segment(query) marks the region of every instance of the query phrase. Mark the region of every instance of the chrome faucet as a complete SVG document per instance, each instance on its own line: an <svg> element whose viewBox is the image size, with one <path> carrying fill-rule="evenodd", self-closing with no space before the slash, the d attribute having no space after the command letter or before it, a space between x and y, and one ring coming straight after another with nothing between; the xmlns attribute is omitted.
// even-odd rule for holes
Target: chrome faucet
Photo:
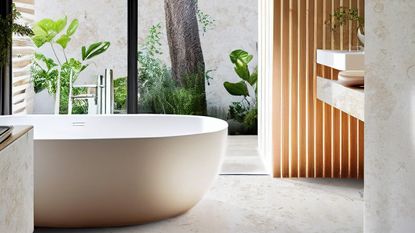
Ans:
<svg viewBox="0 0 415 233"><path fill-rule="evenodd" d="M70 90L69 98L69 102L68 113L71 114L72 110L72 104L74 100L88 100L88 114L93 114L94 112L97 114L113 114L114 110L114 97L113 76L113 72L110 68L105 70L105 75L98 75L97 80L97 84L73 85L72 88L87 88L87 94L76 95L76 96L72 95L72 90Z"/></svg>

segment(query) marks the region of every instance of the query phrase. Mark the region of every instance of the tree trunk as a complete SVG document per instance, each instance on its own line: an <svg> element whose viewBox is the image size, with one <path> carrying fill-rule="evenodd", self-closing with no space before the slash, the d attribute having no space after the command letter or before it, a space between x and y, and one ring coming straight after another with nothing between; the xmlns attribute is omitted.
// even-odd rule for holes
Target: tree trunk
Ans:
<svg viewBox="0 0 415 233"><path fill-rule="evenodd" d="M180 84L185 87L191 85L192 88L196 88L200 92L201 96L197 108L199 109L195 109L196 114L206 115L207 110L206 107L205 74L205 65L200 41L197 17L197 0L165 0L165 9L167 33L172 69L172 77Z"/></svg>

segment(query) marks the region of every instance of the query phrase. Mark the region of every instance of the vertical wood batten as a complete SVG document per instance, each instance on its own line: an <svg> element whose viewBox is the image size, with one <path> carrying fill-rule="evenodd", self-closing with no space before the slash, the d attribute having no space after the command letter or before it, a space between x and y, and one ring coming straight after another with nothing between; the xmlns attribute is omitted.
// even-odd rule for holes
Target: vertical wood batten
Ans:
<svg viewBox="0 0 415 233"><path fill-rule="evenodd" d="M298 49L297 45L298 35L298 9L297 0L290 0L290 36L289 40L290 44L290 68L289 66L290 74L290 120L289 118L290 124L290 164L290 177L298 177L298 146L299 144L297 134L298 136L298 85L299 81L298 66Z"/></svg>
<svg viewBox="0 0 415 233"><path fill-rule="evenodd" d="M282 145L283 141L281 136L282 126L282 92L277 92L273 91L273 120L274 120L272 137L275 141L273 148L273 154L279 155L274 161L273 167L274 177L278 177L282 176L281 170L282 162L281 164ZM281 39L280 35L281 31L281 18L277 17L281 11L281 4L279 1L275 1L274 6L274 18L275 18L273 26L274 28L273 33L273 42L275 51L281 51L280 47L281 45ZM273 52L273 66L278 73L281 69L281 52ZM282 79L273 79L273 90L281 90L282 84Z"/></svg>
<svg viewBox="0 0 415 233"><path fill-rule="evenodd" d="M358 146L359 152L359 161L358 178L364 178L364 122L360 121L359 120L358 128L359 126L359 131L358 135L359 139L359 148Z"/></svg>
<svg viewBox="0 0 415 233"><path fill-rule="evenodd" d="M323 103L324 108L323 109L323 145L324 145L323 149L324 153L323 177L331 177L331 173L332 145L332 118L333 106ZM325 22L329 19L329 15L333 13L334 9L333 8L333 0L325 0L325 10L323 16L323 29L325 36L325 40L323 45L323 49L333 49L334 45L334 40L333 31L329 27L325 26ZM322 66L324 70L323 77L327 77L333 80L333 72L332 68L326 66Z"/></svg>
<svg viewBox="0 0 415 233"><path fill-rule="evenodd" d="M306 112L306 141L307 173L307 177L314 177L314 119L314 101L313 96L314 92L313 90L314 84L313 80L314 74L314 57L315 52L314 39L314 0L307 0L307 4L306 33L307 34L306 39L306 74L307 78L306 89L307 87L306 94L307 107Z"/></svg>
<svg viewBox="0 0 415 233"><path fill-rule="evenodd" d="M281 71L281 77L282 87L281 91L282 95L281 104L282 102L282 109L282 115L283 113L282 122L283 130L281 131L282 135L282 164L282 177L290 177L289 168L289 146L290 148L289 139L289 113L290 109L289 107L290 103L289 94L289 68L288 70L289 62L289 50L287 49L289 46L289 2L286 0L280 0L282 5L281 6L281 26L282 28L280 36L281 36L281 48L280 46L281 54L281 62L282 66Z"/></svg>
<svg viewBox="0 0 415 233"><path fill-rule="evenodd" d="M323 146L323 129L324 131L323 124L323 103L317 99L316 84L316 76L314 76L314 94L313 98L316 100L315 117L315 158L316 156L315 163L315 177L323 177L324 153ZM323 34L324 26L323 28L324 22L324 18L323 20L325 2L323 2L320 0L315 0L316 13L315 15L316 19L315 30L317 31L316 36L316 48L325 48L324 41L325 43L325 38ZM318 64L317 65L317 71L316 75L320 76L324 76L324 67ZM317 62L314 59L313 63ZM316 51L313 52L316 53Z"/></svg>
<svg viewBox="0 0 415 233"><path fill-rule="evenodd" d="M316 85L316 76L321 76L329 79L336 80L339 71L316 64L316 49L354 49L357 45L356 32L348 25L341 27L335 32L325 25L328 15L341 6L352 6L359 7L360 14L364 15L364 0L274 0L274 13L274 84L274 102L275 113L274 122L278 125L274 128L275 142L280 145L275 146L275 177L357 177L361 178L363 171L363 129L364 123L329 105L317 100Z"/></svg>
<svg viewBox="0 0 415 233"><path fill-rule="evenodd" d="M306 0L298 0L299 11L298 18L299 25L304 25L299 27L298 28L298 66L298 104L298 127L299 131L298 136L298 155L299 153L298 163L299 177L307 177L307 169L306 158L307 154L306 149L306 138L307 134L306 127L306 121L307 103L306 99L307 87L307 80L306 71L307 67L306 60L307 53L306 42L307 38L306 31L307 24L306 23L307 14L306 7Z"/></svg>
<svg viewBox="0 0 415 233"><path fill-rule="evenodd" d="M339 135L340 131L338 125L340 125L340 111L332 106L331 109L331 120L332 118L331 125L331 172L330 177L338 177L339 175L339 145L340 145L339 140ZM342 46L343 40L342 41L343 31L341 27L337 33L330 29L332 37L332 49L339 49L344 46ZM334 0L332 3L332 9L331 14L333 14L335 10L342 6L343 0ZM338 75L338 71L334 69L331 69L331 79L336 80Z"/></svg>

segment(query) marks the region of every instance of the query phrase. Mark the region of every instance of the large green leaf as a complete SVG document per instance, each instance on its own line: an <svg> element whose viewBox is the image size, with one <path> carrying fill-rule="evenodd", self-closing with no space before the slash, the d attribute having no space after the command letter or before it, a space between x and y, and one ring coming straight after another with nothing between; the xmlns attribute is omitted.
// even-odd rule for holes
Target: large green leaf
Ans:
<svg viewBox="0 0 415 233"><path fill-rule="evenodd" d="M34 25L32 29L34 33L35 36L47 36L47 31L45 31L38 23Z"/></svg>
<svg viewBox="0 0 415 233"><path fill-rule="evenodd" d="M46 34L50 31L55 29L54 28L55 23L52 19L46 18L44 19L43 19L36 23L35 28L36 26L40 27Z"/></svg>
<svg viewBox="0 0 415 233"><path fill-rule="evenodd" d="M58 66L53 59L49 58L48 58L44 55L40 53L35 53L35 60L40 61L41 61L45 64L47 69L50 70L55 67Z"/></svg>
<svg viewBox="0 0 415 233"><path fill-rule="evenodd" d="M225 89L227 90L229 94L236 96L249 96L249 92L246 84L245 81L240 81L242 82L235 83L225 82L224 85Z"/></svg>
<svg viewBox="0 0 415 233"><path fill-rule="evenodd" d="M38 35L36 35L31 38L36 47L39 48L43 46L44 44L48 42L46 36Z"/></svg>
<svg viewBox="0 0 415 233"><path fill-rule="evenodd" d="M91 44L88 48L87 48L83 46L82 49L82 60L88 60L105 52L110 46L110 42L106 41L104 42L99 42Z"/></svg>
<svg viewBox="0 0 415 233"><path fill-rule="evenodd" d="M69 36L65 34L63 34L57 41L56 39L56 43L62 46L62 48L66 49L67 46L71 39L70 36Z"/></svg>
<svg viewBox="0 0 415 233"><path fill-rule="evenodd" d="M58 34L66 27L67 20L67 16L63 18L56 21L56 22L49 18L43 19L36 23L33 27L34 37L33 35L32 40L37 47L41 47L46 43L51 42L56 36ZM63 42L62 40L61 38L61 42Z"/></svg>
<svg viewBox="0 0 415 233"><path fill-rule="evenodd" d="M235 71L240 78L244 80L249 82L250 77L250 73L249 70L248 65L244 64L242 65L236 65L235 70Z"/></svg>
<svg viewBox="0 0 415 233"><path fill-rule="evenodd" d="M99 48L102 44L102 42L98 42L91 44L87 49L84 45L82 48L82 59L84 60L88 59L89 54L90 54L95 50Z"/></svg>
<svg viewBox="0 0 415 233"><path fill-rule="evenodd" d="M69 26L66 33L68 36L72 36L76 31L79 25L79 21L76 19L74 19Z"/></svg>
<svg viewBox="0 0 415 233"><path fill-rule="evenodd" d="M67 24L67 16L63 17L65 18L59 19L55 22L54 21L53 29L51 29L57 33L55 34L59 34L62 30L64 30Z"/></svg>
<svg viewBox="0 0 415 233"><path fill-rule="evenodd" d="M251 55L249 55L249 53L243 50L239 49L240 50L235 50L231 52L230 56L231 62L235 64L239 63L238 65L248 64L251 60L252 62L253 56Z"/></svg>
<svg viewBox="0 0 415 233"><path fill-rule="evenodd" d="M79 73L82 70L83 66L81 62L73 58L70 58L69 60L62 64L62 71L63 73L67 72L69 74L71 70L75 73Z"/></svg>
<svg viewBox="0 0 415 233"><path fill-rule="evenodd" d="M257 66L251 74L249 80L247 80L248 82L251 86L255 86L257 84L258 78L258 71Z"/></svg>
<svg viewBox="0 0 415 233"><path fill-rule="evenodd" d="M56 85L56 79L58 76L58 70L56 69L57 65L53 59L48 58L44 55L39 53L35 53L35 56L31 67L31 71L32 81L34 85L35 94L45 89L47 89L49 93L54 94Z"/></svg>
<svg viewBox="0 0 415 233"><path fill-rule="evenodd" d="M84 61L86 58L86 48L84 45L81 49L82 60Z"/></svg>

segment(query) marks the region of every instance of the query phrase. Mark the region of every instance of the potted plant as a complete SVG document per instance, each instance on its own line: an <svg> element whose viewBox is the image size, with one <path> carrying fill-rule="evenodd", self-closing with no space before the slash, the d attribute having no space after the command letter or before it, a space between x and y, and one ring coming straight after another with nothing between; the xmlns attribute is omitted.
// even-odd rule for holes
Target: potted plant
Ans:
<svg viewBox="0 0 415 233"><path fill-rule="evenodd" d="M338 7L334 12L334 13L329 15L329 19L324 23L332 29L330 30L336 31L339 27L344 25L349 22L352 24L352 28L356 31L358 40L359 40L362 45L364 46L365 42L364 27L364 19L363 17L359 15L359 12L357 8Z"/></svg>

